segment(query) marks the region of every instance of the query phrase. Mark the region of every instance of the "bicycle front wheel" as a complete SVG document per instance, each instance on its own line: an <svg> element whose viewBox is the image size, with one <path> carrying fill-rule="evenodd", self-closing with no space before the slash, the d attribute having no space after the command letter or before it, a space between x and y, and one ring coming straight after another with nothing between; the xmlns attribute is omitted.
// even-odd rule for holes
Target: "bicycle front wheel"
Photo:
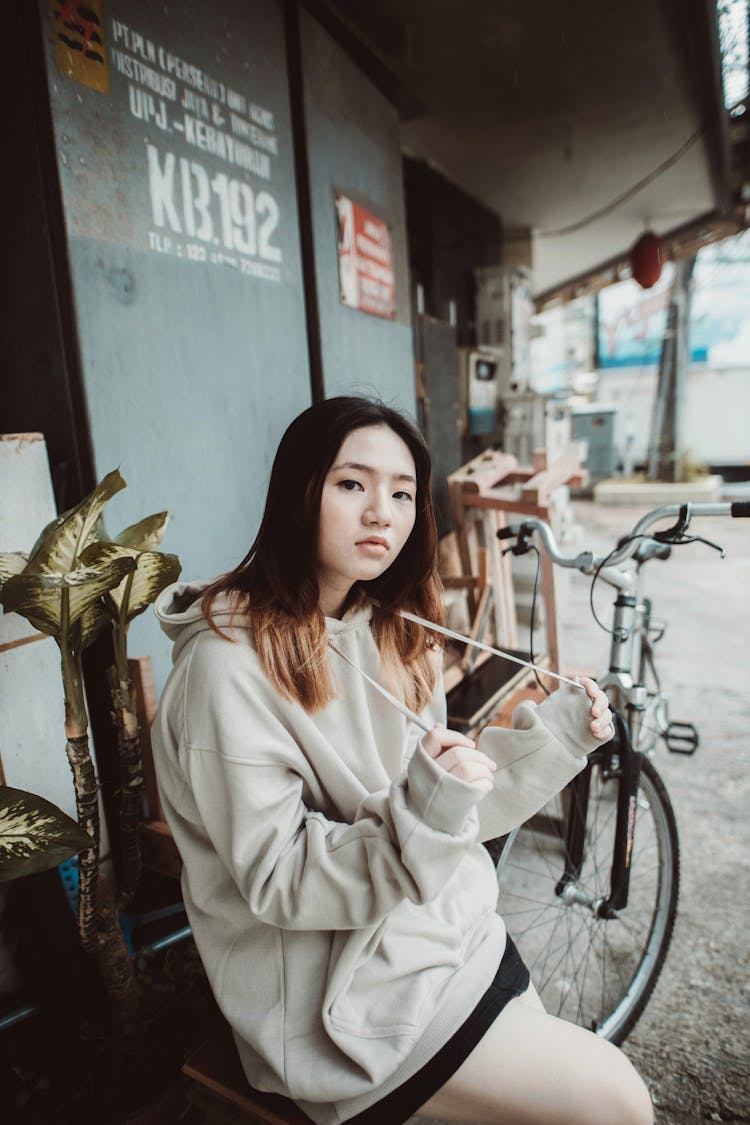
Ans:
<svg viewBox="0 0 750 1125"><path fill-rule="evenodd" d="M617 783L599 763L592 766L583 863L578 881L560 886L565 864L567 797L565 790L509 839L498 858L499 910L530 971L531 978L548 1012L586 1027L620 1045L643 1012L661 970L673 930L679 888L679 851L675 818L665 786L651 762L644 758L641 765L627 907L611 918L599 917L596 908L609 893L617 807Z"/></svg>

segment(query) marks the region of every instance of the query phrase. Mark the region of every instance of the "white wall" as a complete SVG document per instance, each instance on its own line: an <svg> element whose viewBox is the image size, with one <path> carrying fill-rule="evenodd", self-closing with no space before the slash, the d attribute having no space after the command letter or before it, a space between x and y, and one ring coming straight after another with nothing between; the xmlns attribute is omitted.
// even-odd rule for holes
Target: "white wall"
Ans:
<svg viewBox="0 0 750 1125"><path fill-rule="evenodd" d="M710 465L750 465L750 368L716 370L695 366L689 372L686 391L683 435L681 444L692 460ZM632 455L636 464L646 461L651 419L657 382L657 370L651 368L624 368L601 371L596 396L598 402L617 406L615 440L619 458L623 459L628 435L633 435Z"/></svg>

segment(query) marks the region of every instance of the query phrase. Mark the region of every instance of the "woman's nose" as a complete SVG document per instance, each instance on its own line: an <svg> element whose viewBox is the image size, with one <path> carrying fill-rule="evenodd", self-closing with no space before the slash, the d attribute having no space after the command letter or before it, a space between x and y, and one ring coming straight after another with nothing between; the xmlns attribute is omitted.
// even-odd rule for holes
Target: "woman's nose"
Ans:
<svg viewBox="0 0 750 1125"><path fill-rule="evenodd" d="M392 523L389 499L385 494L378 493L372 496L369 504L365 512L365 521L369 523L376 523L382 526L386 526Z"/></svg>

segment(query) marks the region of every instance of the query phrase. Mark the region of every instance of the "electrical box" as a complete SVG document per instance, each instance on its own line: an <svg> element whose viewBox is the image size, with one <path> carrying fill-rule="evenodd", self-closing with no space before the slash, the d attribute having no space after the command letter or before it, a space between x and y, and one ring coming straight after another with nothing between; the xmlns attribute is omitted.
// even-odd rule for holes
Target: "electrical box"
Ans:
<svg viewBox="0 0 750 1125"><path fill-rule="evenodd" d="M571 418L573 440L586 441L588 453L584 464L592 480L608 477L615 474L617 467L617 458L614 438L617 409L615 405L594 404L573 407Z"/></svg>
<svg viewBox="0 0 750 1125"><path fill-rule="evenodd" d="M534 450L544 448L547 452L549 462L555 461L571 442L571 407L567 400L530 391L506 395L501 402L502 425L501 430L501 445L504 452L514 455L522 466L530 464Z"/></svg>
<svg viewBox="0 0 750 1125"><path fill-rule="evenodd" d="M530 321L532 312L531 281L529 273L522 268L485 267L474 270L475 292L475 320L477 347L459 349L460 369L460 398L463 436L489 435L498 438L502 432L503 414L501 404L508 396L529 394L530 372Z"/></svg>
<svg viewBox="0 0 750 1125"><path fill-rule="evenodd" d="M498 422L499 383L502 357L500 350L490 349L473 349L463 348L459 350L460 372L460 385L464 435L490 435L496 433Z"/></svg>
<svg viewBox="0 0 750 1125"><path fill-rule="evenodd" d="M530 273L523 269L492 266L474 269L476 339L480 350L490 350L497 355L497 378L499 395L505 396L510 393L527 391L530 384L530 324L533 308Z"/></svg>

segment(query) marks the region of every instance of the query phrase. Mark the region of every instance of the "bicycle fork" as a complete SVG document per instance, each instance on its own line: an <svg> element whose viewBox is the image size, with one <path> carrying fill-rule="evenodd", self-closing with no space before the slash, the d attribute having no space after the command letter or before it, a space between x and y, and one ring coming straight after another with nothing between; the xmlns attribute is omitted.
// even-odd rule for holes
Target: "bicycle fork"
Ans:
<svg viewBox="0 0 750 1125"><path fill-rule="evenodd" d="M628 725L619 712L614 711L615 735L611 741L590 755L586 768L568 785L569 805L566 832L564 873L554 889L567 905L577 904L589 907L598 918L613 918L627 906L632 850L635 828L641 755L633 749ZM609 895L594 898L579 884L584 854L591 778L593 768L600 768L602 779L617 784L616 822Z"/></svg>

